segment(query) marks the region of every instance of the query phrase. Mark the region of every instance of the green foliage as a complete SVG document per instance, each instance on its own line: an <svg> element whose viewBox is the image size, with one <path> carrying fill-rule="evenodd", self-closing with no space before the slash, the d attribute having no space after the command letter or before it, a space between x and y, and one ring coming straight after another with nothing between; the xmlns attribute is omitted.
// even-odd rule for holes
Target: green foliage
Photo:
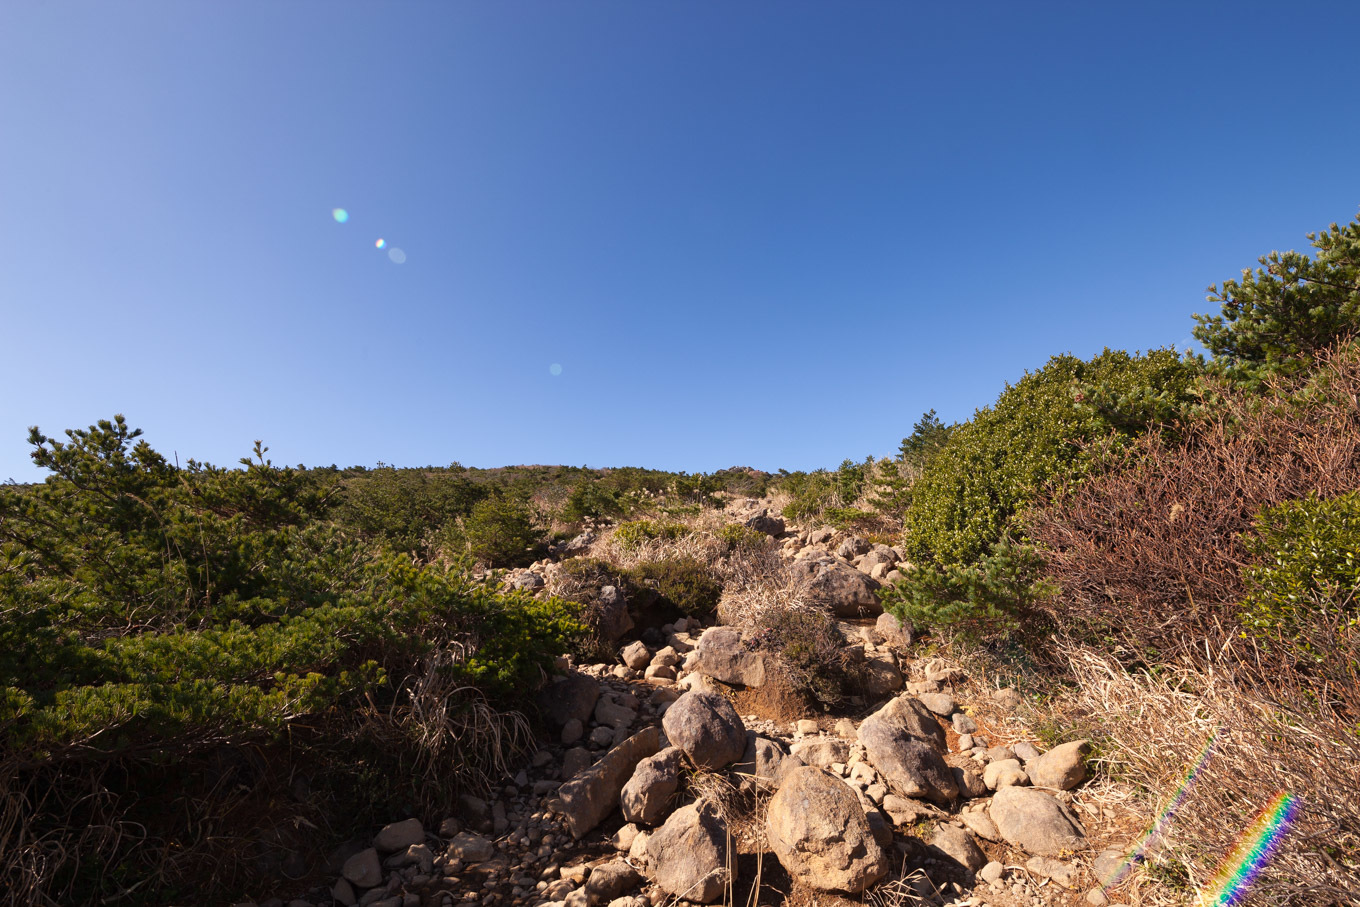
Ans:
<svg viewBox="0 0 1360 907"><path fill-rule="evenodd" d="M464 523L463 532L470 553L478 560L494 567L523 565L533 560L534 549L544 541L544 534L534 526L533 514L526 505L507 497L493 496L477 503Z"/></svg>
<svg viewBox="0 0 1360 907"><path fill-rule="evenodd" d="M241 471L190 463L186 470L170 466L118 417L57 442L33 430L34 460L55 473L41 487L0 489L0 680L11 722L4 722L9 745L49 750L82 740L114 751L135 741L191 739L208 733L228 737L275 731L294 716L319 712L363 694L391 698L388 677L434 647L457 643L466 655L456 668L462 680L498 694L524 688L564 647L575 626L570 609L521 596L498 595L468 584L459 569L414 566L397 557L374 555L325 524L329 492L298 471L272 466L260 445Z"/></svg>
<svg viewBox="0 0 1360 907"><path fill-rule="evenodd" d="M618 494L594 482L583 481L573 488L561 511L562 519L573 522L621 515L625 510L625 505Z"/></svg>
<svg viewBox="0 0 1360 907"><path fill-rule="evenodd" d="M330 522L337 474L274 467L260 444L241 469L222 469L190 461L184 469L168 464L119 416L56 441L32 430L33 459L52 473L42 485L0 488L0 776L37 796L29 830L72 853L87 846L80 816L93 809L114 828L141 802L153 801L163 788L98 789L91 777L159 777L167 791L188 784L212 752L249 745L308 753L321 774L339 777L379 751L391 766L418 763L422 738L409 724L416 692L408 680L435 669L449 689L472 687L503 702L524 695L584 631L575 605L471 584L464 566L423 566ZM120 832L82 854L78 875L56 859L36 882L54 902L101 901L131 879L157 878L148 862L207 840L160 802L156 847L139 847ZM374 721L396 729L378 747L362 741ZM8 855L0 855L0 877L19 871ZM471 696L446 703L454 722ZM154 881L139 896L167 896Z"/></svg>
<svg viewBox="0 0 1360 907"><path fill-rule="evenodd" d="M1020 628L1021 622L1036 606L1056 593L1056 588L1041 577L1045 561L1032 549L1002 540L973 564L941 566L927 562L907 571L903 581L880 590L885 609L904 621L919 627L952 627L973 638L1008 634Z"/></svg>
<svg viewBox="0 0 1360 907"><path fill-rule="evenodd" d="M945 445L953 428L940 421L934 409L924 413L914 426L912 434L902 440L897 459L886 464L879 481L886 487L870 501L872 506L881 513L899 515L905 511L911 502L911 489L916 479L926 466Z"/></svg>
<svg viewBox="0 0 1360 907"><path fill-rule="evenodd" d="M1355 598L1360 589L1360 491L1352 491L1325 501L1314 495L1265 509L1255 519L1255 532L1243 539L1255 563L1242 572L1246 590L1242 608L1243 623L1250 628L1276 636L1293 637L1305 624L1319 620L1318 609L1329 609L1346 621L1353 622L1360 618L1360 607Z"/></svg>
<svg viewBox="0 0 1360 907"><path fill-rule="evenodd" d="M435 555L441 529L455 526L459 519L467 516L475 505L490 493L490 488L467 478L465 469L436 470L383 468L359 473L344 480L334 516L338 523L359 531L364 537L383 540L395 550L430 558Z"/></svg>
<svg viewBox="0 0 1360 907"><path fill-rule="evenodd" d="M726 544L728 550L732 551L740 549L755 549L762 548L768 545L770 537L759 531L738 523L729 523L720 528L716 534L717 538Z"/></svg>
<svg viewBox="0 0 1360 907"><path fill-rule="evenodd" d="M809 473L798 472L782 474L775 487L792 494L792 500L781 511L787 519L798 520L822 517L827 508L849 508L862 496L874 464L873 457L868 457L861 463L845 459L836 471L819 470Z"/></svg>
<svg viewBox="0 0 1360 907"><path fill-rule="evenodd" d="M753 637L756 646L778 655L796 692L827 707L840 702L854 683L854 667L849 655L849 646L836 621L823 611L810 610L776 609L764 613Z"/></svg>
<svg viewBox="0 0 1360 907"><path fill-rule="evenodd" d="M722 585L706 563L690 556L675 556L641 563L629 571L629 577L638 586L652 590L663 599L687 615L700 616L711 614L717 605L722 593Z"/></svg>
<svg viewBox="0 0 1360 907"><path fill-rule="evenodd" d="M684 524L654 521L645 519L621 523L616 527L614 538L624 549L636 549L649 542L657 540L675 540L688 533L688 529Z"/></svg>
<svg viewBox="0 0 1360 907"><path fill-rule="evenodd" d="M1209 302L1221 303L1220 315L1194 315L1198 324L1193 334L1212 355L1212 369L1233 381L1255 386L1268 376L1306 371L1315 354L1360 330L1360 217L1343 227L1332 224L1327 231L1307 234L1310 242L1317 251L1315 259L1295 251L1271 253L1257 260L1264 267L1244 270L1241 280L1228 280L1210 288Z"/></svg>
<svg viewBox="0 0 1360 907"><path fill-rule="evenodd" d="M1013 516L1048 485L1077 479L1087 466L1086 443L1115 434L1126 438L1148 425L1170 420L1195 401L1200 364L1167 349L1138 354L1107 350L1087 362L1069 355L1053 357L1043 368L1006 387L994 406L979 410L971 421L949 429L947 440L930 455L911 493L911 504L903 519L908 557L918 564L956 565L973 562L986 554L1011 525ZM939 434L928 428L929 436L938 439Z"/></svg>
<svg viewBox="0 0 1360 907"><path fill-rule="evenodd" d="M871 526L877 522L876 514L867 511L849 507L831 507L822 511L821 517L824 523L842 531L848 531L867 526Z"/></svg>

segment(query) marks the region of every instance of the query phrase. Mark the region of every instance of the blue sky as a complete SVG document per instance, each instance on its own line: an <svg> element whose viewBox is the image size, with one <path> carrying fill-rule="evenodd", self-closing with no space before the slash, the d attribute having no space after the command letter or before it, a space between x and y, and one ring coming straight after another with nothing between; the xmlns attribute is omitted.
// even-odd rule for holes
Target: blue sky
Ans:
<svg viewBox="0 0 1360 907"><path fill-rule="evenodd" d="M164 453L230 464L264 438L277 462L317 464L569 463L709 471L731 465L810 468L892 451L926 408L960 420L1051 354L1186 343L1208 284L1233 276L1268 250L1306 247L1305 234L1360 211L1360 4L542 2L4 4L0 15L0 478L39 478L27 457L27 426L53 434L122 412Z"/></svg>

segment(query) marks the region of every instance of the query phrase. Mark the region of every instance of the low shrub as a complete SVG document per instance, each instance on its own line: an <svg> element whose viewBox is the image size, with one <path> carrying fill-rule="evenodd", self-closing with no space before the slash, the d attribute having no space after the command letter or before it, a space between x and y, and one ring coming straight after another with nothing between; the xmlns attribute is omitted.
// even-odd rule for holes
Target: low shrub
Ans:
<svg viewBox="0 0 1360 907"><path fill-rule="evenodd" d="M249 809L225 828L198 818L222 814L237 785L199 791L191 809L165 798L196 788L187 775L255 747L281 753L272 773L287 778L301 759L309 760L308 774L348 777L364 766L421 784L412 773L436 744L456 755L459 745L427 729L460 727L460 716L490 696L507 708L528 691L581 630L574 606L494 591L470 581L463 566L424 566L351 537L328 522L332 490L299 470L273 467L260 444L242 469L229 470L189 461L187 468L173 467L119 417L56 441L33 429L34 460L52 473L42 486L0 488L0 838L0 889L31 903L105 902L138 882L143 900L184 900L212 875L223 897L239 894L246 875L217 874L222 850L258 833ZM444 765L416 798L439 810L459 783L471 783L478 756ZM422 694L414 678L438 676L440 689L460 691L452 699ZM448 720L428 721L433 709Z"/></svg>
<svg viewBox="0 0 1360 907"><path fill-rule="evenodd" d="M904 534L908 557L917 564L932 562L941 566L971 563L986 554L1012 525L1012 518L1050 485L1062 485L1086 472L1088 442L1111 436L1130 438L1147 426L1171 421L1197 399L1196 383L1201 367L1196 360L1184 359L1172 349L1139 354L1107 350L1087 362L1069 355L1057 356L1003 391L994 406L979 410L971 421L951 428L942 444L931 454L910 495L911 504L904 516Z"/></svg>
<svg viewBox="0 0 1360 907"><path fill-rule="evenodd" d="M621 523L615 528L614 538L625 550L635 550L649 542L659 540L668 541L677 539L688 533L688 528L683 524L671 522L663 522L644 519Z"/></svg>
<svg viewBox="0 0 1360 907"><path fill-rule="evenodd" d="M535 526L534 518L527 505L509 498L493 496L477 503L463 524L463 534L469 552L478 560L492 567L521 566L533 560L535 549L544 542L544 533Z"/></svg>
<svg viewBox="0 0 1360 907"><path fill-rule="evenodd" d="M1021 628L1022 621L1035 615L1036 608L1056 593L1056 587L1043 577L1044 561L1033 549L1004 540L972 564L942 566L927 562L907 571L902 580L879 591L886 610L913 626L957 629L966 637L1004 636Z"/></svg>
<svg viewBox="0 0 1360 907"><path fill-rule="evenodd" d="M761 614L752 637L754 646L777 656L796 692L811 701L829 707L841 701L855 685L856 677L847 642L836 621L826 612L815 609L795 609L784 608L768 610Z"/></svg>
<svg viewBox="0 0 1360 907"><path fill-rule="evenodd" d="M769 543L770 537L759 531L742 524L732 523L723 525L716 533L716 537L725 544L728 552L744 549L757 549L766 547Z"/></svg>
<svg viewBox="0 0 1360 907"><path fill-rule="evenodd" d="M629 577L636 585L653 591L667 602L688 616L706 616L713 612L721 598L722 585L709 566L696 558L685 556L675 556L638 564L629 571Z"/></svg>
<svg viewBox="0 0 1360 907"><path fill-rule="evenodd" d="M879 514L851 507L830 507L822 511L821 518L824 523L842 531L851 531L876 526L880 518Z"/></svg>
<svg viewBox="0 0 1360 907"><path fill-rule="evenodd" d="M1293 552L1286 539L1252 534L1261 511L1313 494L1325 501L1360 488L1360 412L1353 402L1360 394L1360 350L1349 346L1321 358L1315 376L1306 380L1274 380L1265 395L1241 390L1225 391L1216 417L1184 425L1176 438L1153 432L1104 458L1101 470L1078 485L1069 486L1025 516L1026 531L1048 562L1047 575L1061 587L1055 614L1074 638L1122 639L1133 657L1165 659L1219 649L1244 631L1240 603L1248 596L1242 570L1277 544L1292 551L1290 558L1304 555L1306 545ZM1306 507L1292 509L1281 530L1308 519ZM1279 572L1280 581L1301 576L1297 565ZM1339 535L1327 543L1347 544Z"/></svg>
<svg viewBox="0 0 1360 907"><path fill-rule="evenodd" d="M1360 612L1356 597L1360 589L1360 491L1349 491L1327 501L1314 494L1264 509L1256 518L1254 530L1244 541L1255 563L1244 570L1243 622L1254 631L1272 637L1298 638L1305 623L1316 624L1332 615L1347 623L1354 621Z"/></svg>

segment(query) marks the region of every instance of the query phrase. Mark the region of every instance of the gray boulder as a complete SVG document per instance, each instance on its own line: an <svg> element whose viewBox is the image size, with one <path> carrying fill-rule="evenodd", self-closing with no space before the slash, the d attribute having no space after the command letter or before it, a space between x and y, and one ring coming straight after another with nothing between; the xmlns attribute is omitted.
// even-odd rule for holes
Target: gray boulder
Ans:
<svg viewBox="0 0 1360 907"><path fill-rule="evenodd" d="M645 670L651 661L652 656L645 644L640 641L636 641L621 649L620 654L620 659L626 666L633 670Z"/></svg>
<svg viewBox="0 0 1360 907"><path fill-rule="evenodd" d="M818 768L805 766L788 772L768 806L766 832L770 846L786 870L797 880L819 890L859 893L886 875L890 867L888 856L878 843L857 797L842 780Z"/></svg>
<svg viewBox="0 0 1360 907"><path fill-rule="evenodd" d="M860 555L868 553L872 548L872 544L861 537L852 535L843 540L836 550L836 555L848 560Z"/></svg>
<svg viewBox="0 0 1360 907"><path fill-rule="evenodd" d="M626 596L614 585L606 585L600 589L597 600L597 609L595 613L595 631L604 642L612 645L634 627L634 623L628 610Z"/></svg>
<svg viewBox="0 0 1360 907"><path fill-rule="evenodd" d="M837 737L826 737L819 736L802 739L790 745L790 753L800 759L806 765L828 769L833 763L846 763L849 756L849 743Z"/></svg>
<svg viewBox="0 0 1360 907"><path fill-rule="evenodd" d="M917 699L908 695L902 695L888 702L866 720L877 720L899 729L907 735L919 738L929 743L942 754L946 749L946 732L934 715Z"/></svg>
<svg viewBox="0 0 1360 907"><path fill-rule="evenodd" d="M920 738L908 735L900 728L871 716L859 728L858 736L865 749L868 760L880 773L893 791L905 797L926 799L944 806L949 805L957 796L958 788L950 768L936 749Z"/></svg>
<svg viewBox="0 0 1360 907"><path fill-rule="evenodd" d="M873 698L889 695L901 690L905 681L904 675L890 656L882 655L867 659L862 667L862 676L865 694Z"/></svg>
<svg viewBox="0 0 1360 907"><path fill-rule="evenodd" d="M424 831L421 822L414 817L400 822L390 824L381 829L374 839L374 847L380 851L389 853L405 849L411 846L423 843L424 839Z"/></svg>
<svg viewBox="0 0 1360 907"><path fill-rule="evenodd" d="M837 617L858 617L882 614L882 604L875 592L881 584L845 563L833 562L822 567L810 582L808 592L811 599L829 607Z"/></svg>
<svg viewBox="0 0 1360 907"><path fill-rule="evenodd" d="M746 748L740 761L731 766L731 772L740 778L743 788L759 787L766 788L776 785L783 765L787 757L780 745L774 741L748 730Z"/></svg>
<svg viewBox="0 0 1360 907"><path fill-rule="evenodd" d="M1011 786L999 789L991 803L989 814L1002 837L1011 845L1036 855L1055 856L1065 851L1076 851L1086 848L1085 834L1080 822L1070 810L1050 795L1032 788Z"/></svg>
<svg viewBox="0 0 1360 907"><path fill-rule="evenodd" d="M590 720L601 692L601 686L598 680L576 671L553 678L538 694L538 702L545 720L554 731L560 732L570 720L575 719L584 724Z"/></svg>
<svg viewBox="0 0 1360 907"><path fill-rule="evenodd" d="M698 801L676 810L646 842L646 853L656 884L668 893L684 900L700 903L710 903L721 896L728 881L727 858L727 829L715 807L707 801Z"/></svg>
<svg viewBox="0 0 1360 907"><path fill-rule="evenodd" d="M768 510L762 510L757 514L746 521L745 525L750 528L769 536L780 536L785 530L785 522L782 518L768 514Z"/></svg>
<svg viewBox="0 0 1360 907"><path fill-rule="evenodd" d="M560 787L554 805L554 810L564 817L572 834L579 839L595 827L618 806L622 790L641 760L656 753L659 749L660 733L656 727L649 727L614 747L597 762Z"/></svg>
<svg viewBox="0 0 1360 907"><path fill-rule="evenodd" d="M618 859L595 867L588 878L584 887L588 903L594 907L608 904L621 896L626 892L640 884L642 878L638 872L624 860Z"/></svg>
<svg viewBox="0 0 1360 907"><path fill-rule="evenodd" d="M1088 740L1079 740L1060 745L1026 764L1026 770L1032 784L1037 787L1053 788L1063 790L1071 790L1083 782L1087 778L1086 759L1092 749Z"/></svg>
<svg viewBox="0 0 1360 907"><path fill-rule="evenodd" d="M927 845L944 857L958 864L971 873L978 872L988 861L986 856L968 832L948 824L942 824L937 829Z"/></svg>
<svg viewBox="0 0 1360 907"><path fill-rule="evenodd" d="M663 718L663 727L669 741L680 748L697 767L703 770L716 771L740 759L746 749L746 729L730 702L719 694L692 690L683 695L670 706Z"/></svg>
<svg viewBox="0 0 1360 907"><path fill-rule="evenodd" d="M754 688L762 686L765 681L765 662L761 655L750 650L744 645L740 631L729 627L713 627L704 632L697 643L698 669L709 676L725 683Z"/></svg>
<svg viewBox="0 0 1360 907"><path fill-rule="evenodd" d="M914 638L914 629L910 623L905 623L891 613L885 612L879 616L875 625L875 629L879 636L883 639L885 644L897 648L906 648L913 644Z"/></svg>
<svg viewBox="0 0 1360 907"><path fill-rule="evenodd" d="M370 848L353 855L346 860L342 869L342 874L344 878L355 886L361 888L372 888L378 885L382 880L382 870L376 849Z"/></svg>
<svg viewBox="0 0 1360 907"><path fill-rule="evenodd" d="M672 746L640 761L621 793L621 808L625 819L629 822L650 826L657 824L665 815L666 804L679 786L681 750Z"/></svg>

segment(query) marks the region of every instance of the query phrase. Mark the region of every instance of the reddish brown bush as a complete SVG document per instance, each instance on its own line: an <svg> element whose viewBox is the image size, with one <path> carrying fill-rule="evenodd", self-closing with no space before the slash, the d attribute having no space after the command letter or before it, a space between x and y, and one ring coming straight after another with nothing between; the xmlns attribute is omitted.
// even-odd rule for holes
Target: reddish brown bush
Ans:
<svg viewBox="0 0 1360 907"><path fill-rule="evenodd" d="M1176 438L1149 433L1121 452L1109 454L1105 469L1028 514L1029 536L1046 552L1052 577L1063 589L1056 603L1058 621L1074 633L1116 638L1132 644L1138 657L1190 654L1221 662L1216 650L1239 636L1238 603L1243 594L1242 569L1250 559L1241 537L1261 508L1314 493L1325 498L1360 487L1360 349L1350 345L1324 357L1308 383L1276 384L1264 396L1225 392L1212 418L1184 426Z"/></svg>

